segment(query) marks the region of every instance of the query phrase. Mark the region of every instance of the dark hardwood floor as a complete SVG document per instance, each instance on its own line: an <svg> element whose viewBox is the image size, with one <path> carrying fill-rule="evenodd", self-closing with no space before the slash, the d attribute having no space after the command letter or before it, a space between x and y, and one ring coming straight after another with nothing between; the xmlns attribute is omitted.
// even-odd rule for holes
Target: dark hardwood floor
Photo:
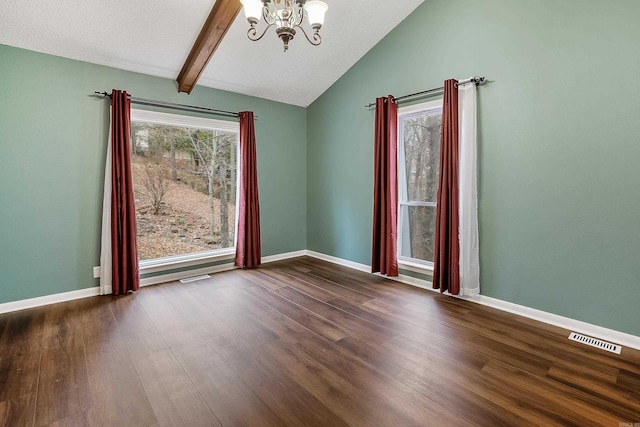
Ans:
<svg viewBox="0 0 640 427"><path fill-rule="evenodd" d="M640 423L640 351L625 348L620 356L567 340L569 331L310 258L299 258L266 265L257 270L225 272L190 284L173 283L149 287L125 297L93 297L0 316L0 426L371 426L540 425L613 426Z"/></svg>

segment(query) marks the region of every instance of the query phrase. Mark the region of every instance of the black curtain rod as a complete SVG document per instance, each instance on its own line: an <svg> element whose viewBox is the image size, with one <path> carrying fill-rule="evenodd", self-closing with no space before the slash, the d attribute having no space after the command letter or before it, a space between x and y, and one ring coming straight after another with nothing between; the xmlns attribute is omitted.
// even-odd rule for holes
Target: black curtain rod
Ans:
<svg viewBox="0 0 640 427"><path fill-rule="evenodd" d="M203 113L237 118L239 117L239 113L224 110L220 110L197 106L173 103L148 99L135 97L129 95L130 102L138 104L161 107L179 110ZM100 92L96 90L95 94L98 96L111 98L111 94L105 91ZM254 119L258 117L255 115Z"/></svg>
<svg viewBox="0 0 640 427"><path fill-rule="evenodd" d="M407 95L399 97L394 97L394 100L397 102L411 98L433 94L441 92L444 90L444 87L440 87L431 89ZM476 76L469 79L461 80L456 84L456 86L473 83L477 86L485 81L485 77L480 77ZM370 108L376 105L375 102L369 104L364 107L366 108Z"/></svg>

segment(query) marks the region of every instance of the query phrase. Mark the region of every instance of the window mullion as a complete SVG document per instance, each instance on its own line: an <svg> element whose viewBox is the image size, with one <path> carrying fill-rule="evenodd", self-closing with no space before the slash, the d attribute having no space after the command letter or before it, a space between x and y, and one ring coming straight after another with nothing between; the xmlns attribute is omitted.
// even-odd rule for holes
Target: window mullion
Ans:
<svg viewBox="0 0 640 427"><path fill-rule="evenodd" d="M436 207L436 202L430 202L410 201L402 201L398 203L403 206L407 206L426 207Z"/></svg>

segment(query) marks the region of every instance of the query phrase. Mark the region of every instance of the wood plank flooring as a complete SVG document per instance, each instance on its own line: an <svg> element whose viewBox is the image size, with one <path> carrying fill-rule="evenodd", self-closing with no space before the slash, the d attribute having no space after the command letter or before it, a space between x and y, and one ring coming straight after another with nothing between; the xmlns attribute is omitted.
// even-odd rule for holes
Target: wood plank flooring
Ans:
<svg viewBox="0 0 640 427"><path fill-rule="evenodd" d="M640 351L625 348L620 356L567 340L569 331L310 258L303 257L265 265L256 270L226 272L190 284L172 283L145 288L135 294L119 297L96 297L0 315L0 426L407 426L592 425L617 427L640 422Z"/></svg>

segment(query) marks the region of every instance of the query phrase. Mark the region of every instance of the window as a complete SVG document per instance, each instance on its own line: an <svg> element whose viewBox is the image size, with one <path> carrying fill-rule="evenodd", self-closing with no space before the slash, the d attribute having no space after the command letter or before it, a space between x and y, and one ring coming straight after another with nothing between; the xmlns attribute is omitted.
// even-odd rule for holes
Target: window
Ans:
<svg viewBox="0 0 640 427"><path fill-rule="evenodd" d="M428 268L433 266L436 208L439 163L440 139L442 120L442 101L440 100L399 109L398 132L398 216L399 220L398 233L398 259L401 264L414 264Z"/></svg>
<svg viewBox="0 0 640 427"><path fill-rule="evenodd" d="M235 252L237 183L238 179L238 145L239 123L233 122L132 109L131 121L132 145L132 171L136 210L138 251L141 267L157 266L212 259L217 255L229 254Z"/></svg>

